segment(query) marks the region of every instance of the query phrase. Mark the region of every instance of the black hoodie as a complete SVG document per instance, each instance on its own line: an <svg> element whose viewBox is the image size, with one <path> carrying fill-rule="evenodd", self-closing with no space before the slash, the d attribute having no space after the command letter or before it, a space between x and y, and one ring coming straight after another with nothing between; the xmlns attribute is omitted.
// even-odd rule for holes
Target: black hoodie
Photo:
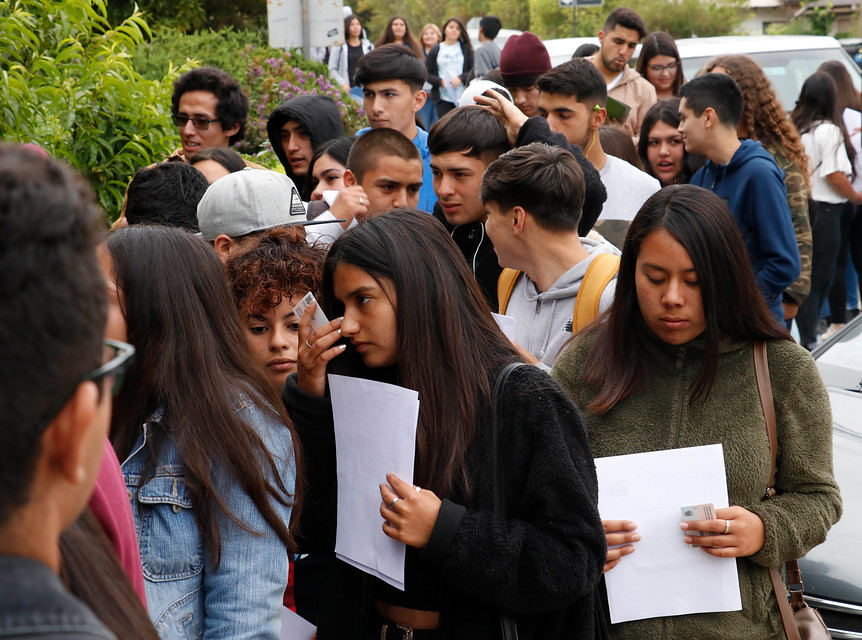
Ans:
<svg viewBox="0 0 862 640"><path fill-rule="evenodd" d="M315 95L301 95L286 101L271 114L267 122L267 133L273 149L283 166L287 175L295 184L301 195L303 200L308 201L312 190L309 177L297 178L286 156L281 139L281 129L287 121L296 121L309 133L313 150L325 142L342 136L344 132L340 111L334 101L329 96Z"/></svg>

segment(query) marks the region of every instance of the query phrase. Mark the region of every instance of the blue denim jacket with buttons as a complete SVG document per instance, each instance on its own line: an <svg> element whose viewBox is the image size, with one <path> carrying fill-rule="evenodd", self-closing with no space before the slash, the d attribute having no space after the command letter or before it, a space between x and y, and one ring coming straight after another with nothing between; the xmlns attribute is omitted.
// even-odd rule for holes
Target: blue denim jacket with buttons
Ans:
<svg viewBox="0 0 862 640"><path fill-rule="evenodd" d="M205 638L233 639L256 638L277 640L280 632L280 613L289 570L287 550L248 496L230 476L214 464L214 482L230 511L257 534L246 531L220 510L218 517L221 539L221 560L217 569L213 569L193 512L191 500L185 481L185 466L171 440L165 440L150 478L137 490L149 450L145 445L154 424L161 420L161 412L156 412L143 427L143 432L122 467L136 525L150 616L162 640L187 640ZM238 416L255 429L274 458L285 488L292 494L295 486L295 464L290 433L274 412L261 408L245 395L239 395L233 403ZM273 507L286 524L290 521L291 508L272 501Z"/></svg>

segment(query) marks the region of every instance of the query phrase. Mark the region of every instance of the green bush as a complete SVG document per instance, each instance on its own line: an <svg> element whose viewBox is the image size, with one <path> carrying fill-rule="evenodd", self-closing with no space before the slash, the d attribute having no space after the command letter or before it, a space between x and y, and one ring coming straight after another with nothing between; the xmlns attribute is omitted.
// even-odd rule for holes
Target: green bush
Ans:
<svg viewBox="0 0 862 640"><path fill-rule="evenodd" d="M101 205L112 219L118 214L129 178L138 169L169 153L176 144L177 132L170 119L169 108L172 79L185 68L169 67L161 79L144 79L133 67L130 53L150 35L147 24L137 11L115 28L108 25L106 0L9 0L0 4L0 139L37 143L55 157L65 160L88 178L96 191Z"/></svg>

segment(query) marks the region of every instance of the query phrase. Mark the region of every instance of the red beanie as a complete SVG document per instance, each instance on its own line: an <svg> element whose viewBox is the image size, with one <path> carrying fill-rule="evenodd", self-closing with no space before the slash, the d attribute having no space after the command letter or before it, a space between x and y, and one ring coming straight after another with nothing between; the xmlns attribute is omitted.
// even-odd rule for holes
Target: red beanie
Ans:
<svg viewBox="0 0 862 640"><path fill-rule="evenodd" d="M539 75L551 70L551 62L548 52L541 40L534 34L528 31L518 35L511 36L507 41L501 53L499 70L507 86L521 86L534 84Z"/></svg>

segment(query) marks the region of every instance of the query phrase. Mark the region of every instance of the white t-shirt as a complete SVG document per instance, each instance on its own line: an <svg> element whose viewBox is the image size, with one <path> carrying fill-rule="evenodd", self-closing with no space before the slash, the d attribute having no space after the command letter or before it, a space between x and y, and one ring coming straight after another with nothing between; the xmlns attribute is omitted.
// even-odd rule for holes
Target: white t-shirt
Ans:
<svg viewBox="0 0 862 640"><path fill-rule="evenodd" d="M606 153L606 163L599 173L607 192L607 198L598 221L609 220L620 220L631 221L647 199L659 190L661 186L658 180L623 160Z"/></svg>
<svg viewBox="0 0 862 640"><path fill-rule="evenodd" d="M463 74L464 58L460 42L450 45L440 42L437 57L438 74L442 81L440 89L440 95L441 99L457 105L464 90L463 83L456 88L451 88L451 83L452 79Z"/></svg>
<svg viewBox="0 0 862 640"><path fill-rule="evenodd" d="M823 122L805 133L801 137L808 159L808 165L811 178L811 198L816 201L837 204L844 203L846 199L837 194L828 182L826 176L836 172L840 172L850 176L852 169L844 144L844 139L840 128L829 122Z"/></svg>

